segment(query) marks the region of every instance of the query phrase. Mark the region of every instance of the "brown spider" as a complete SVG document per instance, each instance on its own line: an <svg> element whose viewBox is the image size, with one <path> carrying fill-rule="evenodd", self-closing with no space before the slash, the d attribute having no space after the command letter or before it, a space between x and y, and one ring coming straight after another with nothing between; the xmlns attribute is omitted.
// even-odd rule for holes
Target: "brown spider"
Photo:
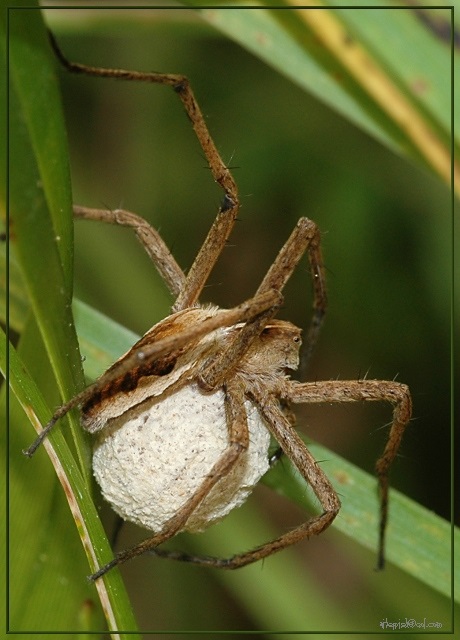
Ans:
<svg viewBox="0 0 460 640"><path fill-rule="evenodd" d="M200 306L197 300L232 230L239 207L238 194L232 175L219 156L187 79L183 76L88 67L67 61L51 36L54 52L69 71L91 75L171 85L184 105L215 180L225 192L218 214L187 275L182 271L156 231L145 220L125 210L109 211L74 206L74 216L132 227L175 298L171 314L153 327L93 384L57 410L26 454L31 456L59 418L76 405L81 407L83 429L97 434L92 467L103 494L118 514L154 532L152 536L133 548L119 553L91 577L96 580L116 565L145 552L214 567L234 569L266 557L305 538L322 533L332 522L340 509L339 497L295 430L289 403L337 403L363 401L388 401L395 407L387 444L376 465L380 496L378 569L384 566L384 546L388 509L389 472L412 412L408 386L392 381L367 380L349 381L300 382L291 380L286 370L298 368L301 330L289 322L273 319L283 300L281 292L305 252L308 257L313 285L313 315L306 341L307 358L314 347L326 308L325 280L318 228L310 219L301 218L268 271L252 299L229 311L213 306ZM244 501L269 466L270 433L310 485L322 506L322 513L256 549L226 559L190 556L157 547L182 530L199 531L214 523Z"/></svg>

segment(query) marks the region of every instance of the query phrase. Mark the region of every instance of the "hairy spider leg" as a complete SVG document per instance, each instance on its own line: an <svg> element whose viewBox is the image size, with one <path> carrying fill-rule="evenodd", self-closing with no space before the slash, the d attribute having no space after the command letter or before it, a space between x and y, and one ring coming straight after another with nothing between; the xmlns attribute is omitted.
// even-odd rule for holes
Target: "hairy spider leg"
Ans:
<svg viewBox="0 0 460 640"><path fill-rule="evenodd" d="M369 380L347 381L325 381L317 383L300 383L291 380L286 383L286 396L293 403L337 403L363 401L384 401L389 402L394 406L393 417L388 438L383 453L376 463L376 470L379 486L380 508L380 518L377 569L383 569L385 560L385 535L388 517L389 485L389 476L390 468L397 454L405 429L410 421L412 409L411 397L407 385L391 381Z"/></svg>
<svg viewBox="0 0 460 640"><path fill-rule="evenodd" d="M186 280L185 275L156 229L140 216L127 210L119 209L112 210L108 209L97 209L74 205L73 210L74 217L84 219L103 222L131 228L142 245L173 296L177 296L185 286Z"/></svg>
<svg viewBox="0 0 460 640"><path fill-rule="evenodd" d="M307 251L312 278L314 294L313 307L314 311L307 338L308 355L313 350L327 305L324 269L320 246L320 233L316 224L304 216L299 219L294 229L281 249L258 289L257 295L274 289L281 292L303 255ZM205 389L210 390L219 387L262 331L266 323L271 319L267 316L265 323L259 321L257 325L249 323L236 335L233 341L223 353L218 355L202 372L200 378L200 383Z"/></svg>

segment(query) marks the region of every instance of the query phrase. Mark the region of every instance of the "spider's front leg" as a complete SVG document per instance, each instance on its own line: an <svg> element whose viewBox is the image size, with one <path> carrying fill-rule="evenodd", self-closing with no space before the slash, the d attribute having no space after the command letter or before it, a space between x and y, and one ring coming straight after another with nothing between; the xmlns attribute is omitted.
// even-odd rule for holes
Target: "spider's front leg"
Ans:
<svg viewBox="0 0 460 640"><path fill-rule="evenodd" d="M302 366L306 366L316 344L327 306L327 298L324 267L321 249L321 237L320 232L316 224L306 217L301 217L287 241L283 246L259 287L257 293L261 293L271 289L282 291L303 255L307 253L310 269L310 274L313 287L313 314L305 341L305 346L302 358Z"/></svg>
<svg viewBox="0 0 460 640"><path fill-rule="evenodd" d="M327 305L324 268L320 246L320 233L316 224L307 218L300 218L290 236L280 251L256 292L256 297L273 290L281 292L304 254L307 252L313 286L313 314L306 340L306 348L302 357L304 367L310 356L316 343ZM200 382L204 389L211 390L219 387L228 376L230 371L236 367L243 356L261 333L268 322L275 314L278 308L274 307L262 317L258 317L247 323L223 352L219 355L201 372Z"/></svg>
<svg viewBox="0 0 460 640"><path fill-rule="evenodd" d="M313 535L318 535L328 528L340 510L341 504L336 492L326 475L321 469L290 421L282 412L278 399L271 394L266 395L253 391L254 399L262 414L271 433L283 451L296 467L302 476L312 488L323 509L321 514L311 518L294 529L284 534L275 540L260 547L251 552L233 558L234 568L245 565L272 554Z"/></svg>
<svg viewBox="0 0 460 640"><path fill-rule="evenodd" d="M305 383L300 383L290 380L286 380L283 385L283 397L294 403L338 403L364 401L384 401L389 402L394 406L393 419L388 438L383 453L376 463L376 471L378 478L380 502L380 514L379 535L377 569L383 569L385 562L385 535L388 517L389 485L389 474L391 466L397 454L405 430L411 418L412 404L409 390L406 385L390 381L370 380L346 381L329 381Z"/></svg>

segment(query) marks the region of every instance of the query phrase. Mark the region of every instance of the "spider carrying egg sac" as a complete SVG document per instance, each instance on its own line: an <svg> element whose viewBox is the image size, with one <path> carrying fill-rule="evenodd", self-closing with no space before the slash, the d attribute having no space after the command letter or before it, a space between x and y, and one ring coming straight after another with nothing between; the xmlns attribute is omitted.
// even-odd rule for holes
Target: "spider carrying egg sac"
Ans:
<svg viewBox="0 0 460 640"><path fill-rule="evenodd" d="M228 433L224 404L224 392L220 389L210 393L204 392L195 384L185 386L172 394L148 400L115 419L100 433L94 449L93 462L94 474L105 498L122 518L156 532L179 510L194 493L228 445ZM268 453L270 435L256 407L245 401L250 439L248 450L241 454L231 472L219 481L187 521L184 531L197 532L218 521L246 500L253 488L268 469Z"/></svg>
<svg viewBox="0 0 460 640"><path fill-rule="evenodd" d="M104 497L121 517L155 532L160 531L195 494L229 447L229 428L225 384L207 392L198 384L199 374L205 364L223 352L244 327L243 323L212 331L177 348L164 357L152 361L136 358L139 364L111 380L82 407L82 426L97 436L93 456L93 471ZM240 453L230 471L221 477L189 517L182 530L199 531L219 520L244 502L269 466L270 432L257 406L246 392L244 402L249 438L248 448ZM298 367L300 339L300 329L284 321L274 320L266 326L241 359L234 371L228 373L230 379L239 380L248 391L281 379L284 370ZM171 315L152 327L120 361L143 353L143 349L156 344L164 337L180 335L186 327L197 326L224 311L211 306L204 308L190 308ZM117 362L111 369L116 374Z"/></svg>

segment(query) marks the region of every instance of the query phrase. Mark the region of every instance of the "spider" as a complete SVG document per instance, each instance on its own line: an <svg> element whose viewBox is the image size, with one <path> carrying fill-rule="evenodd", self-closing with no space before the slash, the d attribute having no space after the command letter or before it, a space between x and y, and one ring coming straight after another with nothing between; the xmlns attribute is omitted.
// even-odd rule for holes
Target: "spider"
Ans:
<svg viewBox="0 0 460 640"><path fill-rule="evenodd" d="M171 86L182 102L215 180L225 192L218 213L187 275L183 272L156 230L138 215L124 210L103 210L74 206L74 216L126 226L134 230L175 299L171 314L155 325L94 383L58 409L25 454L31 456L57 421L75 406L81 407L83 428L96 436L92 469L106 499L120 516L153 532L151 537L132 548L115 554L114 559L91 576L94 581L113 567L150 550L152 554L219 568L237 569L328 529L342 506L335 490L297 433L290 405L301 403L336 403L383 400L394 405L393 418L385 449L376 464L380 502L380 513L377 569L384 566L390 468L411 415L411 399L408 386L392 381L368 380L299 382L291 379L288 372L298 367L302 331L291 323L274 318L283 301L282 290L302 257L307 254L313 287L313 313L305 343L305 359L309 357L316 342L327 304L324 268L317 225L306 217L301 218L277 255L253 297L231 310L199 305L199 296L229 237L239 209L238 190L231 173L217 151L186 76L91 67L66 60L51 34L51 43L60 62L71 72L95 76L155 83ZM250 551L227 558L199 557L158 548L182 530L199 531L218 521L245 500L277 455L268 460L271 436L313 490L323 510L299 526Z"/></svg>

